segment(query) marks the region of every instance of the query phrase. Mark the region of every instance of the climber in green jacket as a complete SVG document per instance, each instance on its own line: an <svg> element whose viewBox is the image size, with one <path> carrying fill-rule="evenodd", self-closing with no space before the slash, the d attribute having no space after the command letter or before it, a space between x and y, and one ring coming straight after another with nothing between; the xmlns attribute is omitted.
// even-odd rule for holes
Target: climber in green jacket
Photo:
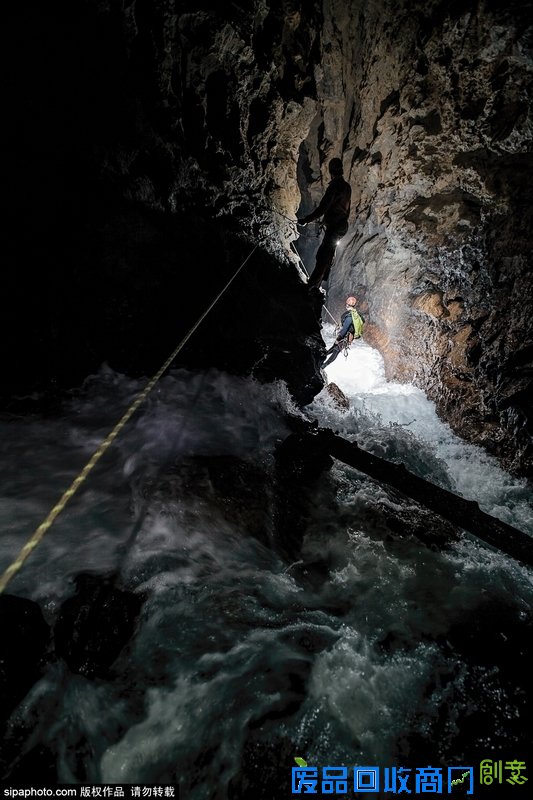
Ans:
<svg viewBox="0 0 533 800"><path fill-rule="evenodd" d="M341 318L341 327L337 335L335 342L327 352L328 357L322 365L322 369L328 366L335 360L342 350L350 346L351 342L355 339L361 338L363 331L364 323L364 319L360 313L356 310L357 299L353 295L346 298L346 309Z"/></svg>

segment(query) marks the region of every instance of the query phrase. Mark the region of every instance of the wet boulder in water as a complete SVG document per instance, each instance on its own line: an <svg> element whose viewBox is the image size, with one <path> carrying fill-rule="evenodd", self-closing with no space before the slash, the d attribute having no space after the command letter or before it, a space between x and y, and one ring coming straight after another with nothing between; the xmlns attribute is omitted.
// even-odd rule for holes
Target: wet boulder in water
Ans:
<svg viewBox="0 0 533 800"><path fill-rule="evenodd" d="M529 725L524 728L524 720L531 719L533 700L530 690L530 667L533 654L533 615L524 609L489 599L482 603L471 615L452 625L446 636L446 643L467 668L465 678L458 692L459 708L457 719L458 730L456 748L472 759L481 749L491 747L509 759L522 759L531 753L533 734Z"/></svg>
<svg viewBox="0 0 533 800"><path fill-rule="evenodd" d="M531 726L524 722L531 718L530 665L533 654L532 635L533 620L531 614L521 608L490 599L452 623L449 630L435 639L441 653L435 672L425 689L426 709L432 709L431 716L420 713L420 731L410 733L400 744L403 764L414 766L434 758L436 751L441 760L449 760L451 752L456 760L466 764L479 762L483 756L496 761L527 761L533 745Z"/></svg>
<svg viewBox="0 0 533 800"><path fill-rule="evenodd" d="M225 518L231 523L238 526L267 546L270 546L269 527L269 499L265 491L266 475L261 467L231 455L220 456L200 457L195 460L206 470L206 477L209 483L209 493L215 505L221 510Z"/></svg>
<svg viewBox="0 0 533 800"><path fill-rule="evenodd" d="M50 639L50 629L44 618L38 605L29 599L3 594L0 598L0 626L2 633L0 648L0 722L5 721L11 712L23 698L40 675Z"/></svg>
<svg viewBox="0 0 533 800"><path fill-rule="evenodd" d="M330 468L333 464L333 460L321 437L306 432L302 434L295 433L286 438L277 448L275 453L276 463L279 470L302 479L316 478L325 470Z"/></svg>
<svg viewBox="0 0 533 800"><path fill-rule="evenodd" d="M333 382L327 383L326 389L327 391L334 401L339 410L344 411L349 409L349 400L339 387Z"/></svg>
<svg viewBox="0 0 533 800"><path fill-rule="evenodd" d="M196 517L200 513L201 504L207 503L212 510L216 509L228 523L256 539L266 546L270 546L270 497L266 489L268 475L262 466L236 456L228 455L200 455L182 460L160 479L152 496L163 502L179 502L182 508L188 506Z"/></svg>
<svg viewBox="0 0 533 800"><path fill-rule="evenodd" d="M119 589L115 585L114 576L103 577L86 574L80 574L76 579L76 594L63 603L54 631L55 646L57 655L65 660L71 670L89 677L108 677L113 663L132 637L143 600L141 596Z"/></svg>

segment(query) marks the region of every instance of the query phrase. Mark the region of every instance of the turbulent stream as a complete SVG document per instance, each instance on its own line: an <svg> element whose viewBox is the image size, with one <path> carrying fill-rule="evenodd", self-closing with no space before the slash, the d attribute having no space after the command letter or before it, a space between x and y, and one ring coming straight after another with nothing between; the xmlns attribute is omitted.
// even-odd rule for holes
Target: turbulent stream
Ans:
<svg viewBox="0 0 533 800"><path fill-rule="evenodd" d="M175 369L162 379L10 585L9 592L35 600L52 626L80 571L103 574L119 570L121 587L145 597L133 638L119 656L108 679L75 675L61 659L53 659L12 717L9 729L23 753L44 752L58 783L178 782L186 799L288 797L295 755L313 764L437 765L523 756L529 743L523 682L530 666L521 648L529 627L533 588L530 570L462 533L384 486L337 462L307 494L306 531L301 555L292 563L275 548L274 447L290 433L290 417L305 417L337 431L375 454L402 463L422 477L479 502L483 510L533 534L533 494L528 484L507 474L484 452L459 440L438 418L424 394L413 386L387 383L379 354L360 341L327 370L350 399L350 411L341 413L325 390L303 412L294 408L283 384L266 385L214 371L200 374ZM2 569L7 566L144 384L103 368L72 395L59 416L2 419Z"/></svg>

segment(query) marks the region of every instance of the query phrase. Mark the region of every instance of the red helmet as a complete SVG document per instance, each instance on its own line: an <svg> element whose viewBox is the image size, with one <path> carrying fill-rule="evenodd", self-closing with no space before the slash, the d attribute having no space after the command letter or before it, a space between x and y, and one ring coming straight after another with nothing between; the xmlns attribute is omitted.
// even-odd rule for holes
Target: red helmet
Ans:
<svg viewBox="0 0 533 800"><path fill-rule="evenodd" d="M357 302L357 298L353 296L349 296L346 300L346 306L350 306L352 307L356 306Z"/></svg>

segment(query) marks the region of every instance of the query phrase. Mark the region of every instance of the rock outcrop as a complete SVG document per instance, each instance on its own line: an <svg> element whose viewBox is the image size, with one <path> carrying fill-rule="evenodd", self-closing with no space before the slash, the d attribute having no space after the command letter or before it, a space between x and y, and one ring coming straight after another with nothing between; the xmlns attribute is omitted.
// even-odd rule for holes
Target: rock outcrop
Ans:
<svg viewBox="0 0 533 800"><path fill-rule="evenodd" d="M340 151L354 192L353 226L341 245L328 299L333 309L347 292L357 291L368 318L364 337L382 351L390 378L413 381L426 390L442 414L463 437L481 443L504 458L507 464L532 474L531 360L533 343L530 234L532 221L531 158L532 126L531 114L532 28L523 3L432 3L417 7L417 3L383 3L365 7L364 13L348 13L345 3L325 3L330 16L328 56L321 59L322 78L318 85L322 125L316 125L302 148L300 176L310 173L317 180L323 159ZM304 182L303 197L309 194L309 182Z"/></svg>

